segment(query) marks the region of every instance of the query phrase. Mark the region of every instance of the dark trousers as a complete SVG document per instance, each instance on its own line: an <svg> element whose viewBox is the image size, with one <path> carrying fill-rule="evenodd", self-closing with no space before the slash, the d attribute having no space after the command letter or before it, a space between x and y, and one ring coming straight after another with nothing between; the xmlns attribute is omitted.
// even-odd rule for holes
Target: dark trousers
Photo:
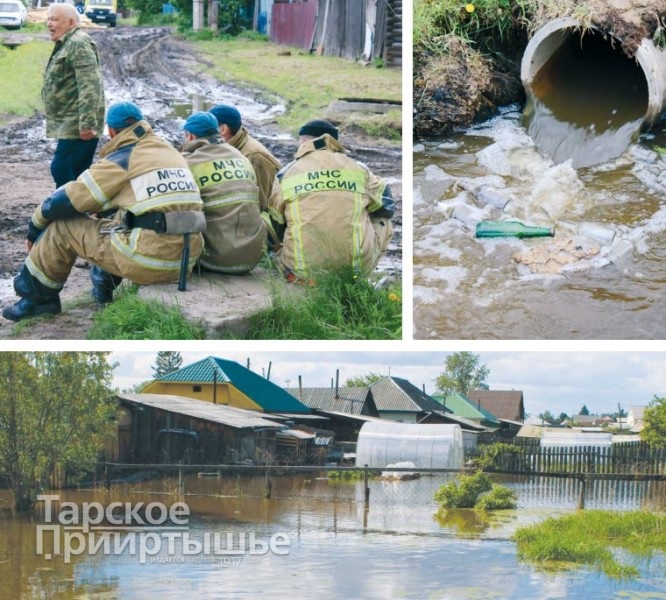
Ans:
<svg viewBox="0 0 666 600"><path fill-rule="evenodd" d="M57 188L70 181L76 180L81 173L91 166L99 139L95 138L91 140L83 140L78 139L59 139L56 148L50 167L53 179Z"/></svg>

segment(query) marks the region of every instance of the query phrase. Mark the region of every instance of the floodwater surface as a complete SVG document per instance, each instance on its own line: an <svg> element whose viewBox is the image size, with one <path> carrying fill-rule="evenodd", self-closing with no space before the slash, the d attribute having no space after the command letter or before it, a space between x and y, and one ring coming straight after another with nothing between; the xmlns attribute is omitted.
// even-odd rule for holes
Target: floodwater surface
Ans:
<svg viewBox="0 0 666 600"><path fill-rule="evenodd" d="M545 572L518 561L511 537L516 528L573 510L577 500L577 482L548 479L515 479L504 482L518 491L520 507L515 511L503 511L486 520L469 511L459 511L439 520L433 494L446 479L442 477L426 477L413 481L370 481L370 508L364 509L362 483L334 484L312 475L274 478L272 499L263 499L259 493L264 483L262 479L186 479L187 496L172 494L176 482L144 482L127 486L113 485L110 491L63 491L60 499L78 503L97 501L106 506L111 502L186 502L192 511L187 530L192 539L202 541L210 534L237 536L254 534L261 541L278 534L288 537L287 553L244 554L224 557L199 554L169 553L166 544L143 564L126 549L117 556L82 552L66 564L60 556L49 560L36 554L36 526L43 522L43 513L31 519L11 517L8 494L0 495L0 576L3 582L3 598L135 598L158 597L164 600L198 597L225 598L388 598L513 599L666 598L666 570L663 556L637 561L642 575L636 580L615 581L591 570L574 568L563 572ZM666 490L662 484L636 482L620 485L604 483L601 489L590 488L589 505L618 510L663 506Z"/></svg>

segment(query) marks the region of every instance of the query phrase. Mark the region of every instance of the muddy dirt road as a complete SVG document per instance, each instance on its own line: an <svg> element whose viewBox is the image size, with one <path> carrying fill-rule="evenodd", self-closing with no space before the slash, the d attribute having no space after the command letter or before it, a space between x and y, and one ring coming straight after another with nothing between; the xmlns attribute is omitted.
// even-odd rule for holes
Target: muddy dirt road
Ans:
<svg viewBox="0 0 666 600"><path fill-rule="evenodd" d="M279 99L268 105L257 90L240 89L221 84L202 73L204 65L195 54L192 46L173 37L167 28L88 29L98 45L103 67L107 104L126 99L136 101L158 134L178 146L184 141L181 128L184 119L193 110L205 110L209 104L228 103L238 106L251 133L266 145L283 164L289 161L296 149L296 139L276 126L275 116L285 110ZM43 114L0 128L0 305L15 299L10 281L27 255L24 247L28 221L36 205L54 190L48 167L56 142L46 138ZM379 270L391 274L401 274L402 177L400 148L393 146L380 146L375 142L342 133L341 138L352 157L365 163L390 183L398 208L394 223L396 232L388 252L380 264ZM40 324L40 332L17 334L10 332L12 324L0 317L0 339L20 337L50 339L81 339L91 324L91 316L95 308L92 303L82 301L62 315ZM63 300L84 297L89 288L87 264L79 259L61 295ZM103 137L100 147L108 140Z"/></svg>

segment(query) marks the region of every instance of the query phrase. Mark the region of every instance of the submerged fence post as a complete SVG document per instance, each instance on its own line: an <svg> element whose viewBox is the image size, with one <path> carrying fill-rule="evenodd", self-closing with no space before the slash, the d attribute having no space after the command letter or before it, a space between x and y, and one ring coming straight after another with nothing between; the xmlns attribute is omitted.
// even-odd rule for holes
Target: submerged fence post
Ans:
<svg viewBox="0 0 666 600"><path fill-rule="evenodd" d="M268 465L267 465L265 473L265 477L264 496L265 499L269 499L271 498L272 490L272 483L270 479L269 474L270 469L269 469Z"/></svg>
<svg viewBox="0 0 666 600"><path fill-rule="evenodd" d="M368 483L368 466L366 463L364 466L364 508L367 509L369 508L369 503L370 491Z"/></svg>
<svg viewBox="0 0 666 600"><path fill-rule="evenodd" d="M578 505L578 509L585 509L585 502L586 486L588 477L583 475L579 478L580 482L579 496Z"/></svg>

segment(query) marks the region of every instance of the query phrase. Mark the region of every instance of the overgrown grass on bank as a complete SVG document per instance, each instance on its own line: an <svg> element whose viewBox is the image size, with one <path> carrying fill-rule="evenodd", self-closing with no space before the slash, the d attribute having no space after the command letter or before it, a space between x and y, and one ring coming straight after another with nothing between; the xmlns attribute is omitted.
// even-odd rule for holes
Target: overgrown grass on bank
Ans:
<svg viewBox="0 0 666 600"><path fill-rule="evenodd" d="M146 301L137 297L137 285L124 286L116 292L114 301L93 317L93 325L87 335L87 339L107 339L140 340L148 339L163 340L199 340L205 338L205 333L203 328L186 320L178 308L174 307L166 307L157 301Z"/></svg>
<svg viewBox="0 0 666 600"><path fill-rule="evenodd" d="M370 281L363 277L355 277L349 273L328 273L318 277L316 286L297 288L302 294L286 293L278 286L274 291L273 307L259 312L250 318L250 331L244 339L260 340L317 339L401 339L401 326L402 308L400 284L394 284L384 289L376 289ZM93 317L94 322L86 337L90 339L181 339L188 340L205 339L205 332L203 328L186 320L177 307L167 308L157 301L147 301L137 298L137 286L123 286L116 294L115 300Z"/></svg>
<svg viewBox="0 0 666 600"><path fill-rule="evenodd" d="M42 110L41 89L44 68L52 48L52 42L33 41L19 45L13 51L0 45L0 126L15 117L30 117L38 110Z"/></svg>
<svg viewBox="0 0 666 600"><path fill-rule="evenodd" d="M602 571L609 577L618 579L636 577L640 573L634 565L621 563L615 551L620 549L640 558L649 558L657 551L666 552L666 515L655 514L644 511L620 512L597 510L584 510L562 517L548 519L541 523L518 530L514 535L519 559L533 563L547 569L558 570L569 568L571 564L588 566Z"/></svg>
<svg viewBox="0 0 666 600"><path fill-rule="evenodd" d="M504 43L510 43L521 30L531 31L540 24L555 17L571 16L585 22L589 21L591 11L587 5L577 0L473 0L467 3L456 0L414 0L413 40L415 49L421 48L431 51L446 50L446 36L453 35L473 44L480 52L494 51Z"/></svg>
<svg viewBox="0 0 666 600"><path fill-rule="evenodd" d="M401 315L402 308L400 283L394 284L384 289L377 289L369 279L355 275L350 271L322 273L316 277L316 285L304 287L302 295L286 293L277 287L273 293L273 304L271 308L259 312L250 318L250 332L246 339L257 339L292 340L297 339L320 340L369 340L402 339Z"/></svg>
<svg viewBox="0 0 666 600"><path fill-rule="evenodd" d="M286 113L275 118L282 128L295 133L303 122L323 116L330 103L340 98L380 98L390 100L401 100L401 71L397 69L375 68L339 58L313 55L301 49L279 46L263 40L241 35L236 38L226 38L194 42L199 53L211 63L206 69L219 80L242 86L250 86L264 93L271 104L275 103L276 96L287 101ZM387 131L392 131L391 138L397 140L401 122L400 111L393 111L386 115L375 115L356 124L369 133L374 129L387 136Z"/></svg>

